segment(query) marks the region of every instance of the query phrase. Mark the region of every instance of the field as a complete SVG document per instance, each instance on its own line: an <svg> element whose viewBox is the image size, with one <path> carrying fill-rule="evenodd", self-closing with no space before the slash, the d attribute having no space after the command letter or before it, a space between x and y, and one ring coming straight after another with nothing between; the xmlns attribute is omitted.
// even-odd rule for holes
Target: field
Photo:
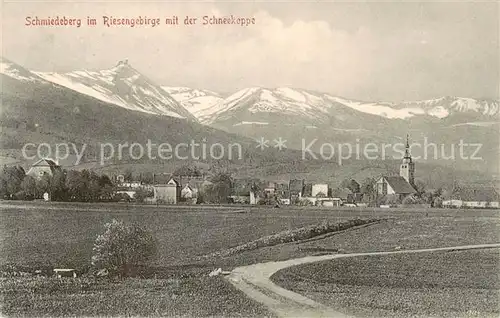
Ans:
<svg viewBox="0 0 500 318"><path fill-rule="evenodd" d="M2 316L29 316L33 317L78 316L94 317L99 316L177 316L198 317L217 316L242 317L269 316L265 308L259 304L247 299L239 292L219 278L199 277L190 278L152 279L141 279L131 278L113 282L94 280L82 278L61 280L56 278L46 278L30 277L28 278L0 278L0 284L3 296Z"/></svg>
<svg viewBox="0 0 500 318"><path fill-rule="evenodd" d="M339 209L283 207L279 209L264 207L236 206L179 206L163 207L120 204L96 204L25 202L1 202L0 207L0 266L2 270L1 287L4 302L2 312L9 315L35 315L56 316L79 315L92 316L98 313L114 316L144 315L161 316L181 315L194 316L261 316L270 315L261 305L248 299L218 277L208 277L208 273L218 267L228 271L237 266L272 260L279 260L331 252L380 251L401 248L432 247L487 243L497 243L500 226L497 210L451 210ZM144 278L132 278L111 282L96 281L84 276L75 280L59 281L52 278L43 278L32 275L36 269L48 274L54 267L72 267L84 274L89 266L93 243L97 235L103 231L103 224L113 219L141 224L152 231L158 242L158 254L149 270L140 273ZM303 241L281 244L221 257L201 257L283 231L325 222L344 222L356 218L380 218L379 222L324 235ZM12 276L11 271L26 273L26 277Z"/></svg>
<svg viewBox="0 0 500 318"><path fill-rule="evenodd" d="M292 267L278 272L271 278L279 285L314 299L351 315L370 317L498 317L500 313L499 303L500 295L500 279L499 275L500 261L498 248L485 250L444 252L432 252L421 254L397 254L382 256L370 256L347 258Z"/></svg>

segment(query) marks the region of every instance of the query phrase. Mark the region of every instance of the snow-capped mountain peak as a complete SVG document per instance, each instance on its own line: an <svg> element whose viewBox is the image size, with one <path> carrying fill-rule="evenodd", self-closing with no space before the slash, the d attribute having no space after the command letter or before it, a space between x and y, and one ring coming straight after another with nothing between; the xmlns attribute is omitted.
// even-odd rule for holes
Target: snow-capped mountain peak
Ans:
<svg viewBox="0 0 500 318"><path fill-rule="evenodd" d="M459 97L442 97L434 99L396 103L392 102L370 102L358 101L307 90L285 87L272 88L250 87L239 90L221 101L197 110L195 114L201 122L209 125L230 119L240 122L253 122L259 113L261 118L265 114L280 114L284 118L292 116L310 122L332 122L329 118L333 117L335 122L341 122L347 112L352 116L356 114L367 114L386 119L393 119L408 120L418 117L426 117L438 119L444 119L454 114L463 113L476 114L480 116L498 116L498 101L492 100L481 100Z"/></svg>
<svg viewBox="0 0 500 318"><path fill-rule="evenodd" d="M196 120L194 116L183 107L168 93L130 65L126 59L118 62L115 66L109 69L93 71L85 70L74 71L66 73L44 72L34 72L39 76L44 79L54 83L118 106L133 110L155 114Z"/></svg>

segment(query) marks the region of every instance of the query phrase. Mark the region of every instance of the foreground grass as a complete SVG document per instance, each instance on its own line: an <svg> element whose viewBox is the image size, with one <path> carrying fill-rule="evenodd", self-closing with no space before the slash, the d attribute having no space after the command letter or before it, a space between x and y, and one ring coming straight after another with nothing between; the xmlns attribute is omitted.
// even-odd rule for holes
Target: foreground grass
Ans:
<svg viewBox="0 0 500 318"><path fill-rule="evenodd" d="M98 281L84 278L64 279L37 277L12 277L10 278L0 278L0 286L2 302L1 316L61 317L66 316L146 316L150 317L171 316L200 317L216 316L235 317L254 317L271 316L260 304L248 299L241 293L219 277L208 278L170 279L128 279L112 282L105 280Z"/></svg>
<svg viewBox="0 0 500 318"><path fill-rule="evenodd" d="M445 216L432 216L419 215L396 217L376 223L350 229L315 239L279 245L246 252L218 261L226 266L250 264L265 261L273 261L284 260L312 255L319 255L327 253L343 253L389 251L399 249L414 249L492 243L500 243L500 218L491 216L469 215Z"/></svg>
<svg viewBox="0 0 500 318"><path fill-rule="evenodd" d="M438 252L345 258L293 267L280 271L271 277L273 281L283 287L294 291L352 315L370 317L490 317L498 317L500 313L499 305L500 289L500 255L498 249L468 251Z"/></svg>
<svg viewBox="0 0 500 318"><path fill-rule="evenodd" d="M205 208L195 207L191 209L177 209L173 207L148 207L119 205L67 204L56 204L0 207L0 264L11 264L27 266L35 269L41 267L70 267L78 269L89 264L93 245L97 235L104 231L103 225L114 218L129 223L137 223L153 232L158 242L158 253L154 262L154 266L181 265L190 262L196 257L249 242L279 232L319 223L325 220L338 220L337 216L326 213L295 211L289 212L285 209L265 209L255 212L241 213L248 210L237 207L230 209ZM344 219L352 218L348 213Z"/></svg>

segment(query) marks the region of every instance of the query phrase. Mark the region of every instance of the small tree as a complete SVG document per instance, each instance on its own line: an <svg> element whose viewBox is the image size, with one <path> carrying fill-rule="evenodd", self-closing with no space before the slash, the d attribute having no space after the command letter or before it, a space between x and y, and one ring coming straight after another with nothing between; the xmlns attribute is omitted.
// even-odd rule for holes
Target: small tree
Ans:
<svg viewBox="0 0 500 318"><path fill-rule="evenodd" d="M37 188L37 183L35 179L31 176L26 176L23 180L21 184L21 188L23 192L24 197L23 198L27 200L31 200L37 198L38 193Z"/></svg>
<svg viewBox="0 0 500 318"><path fill-rule="evenodd" d="M154 193L153 195L152 191L151 191L144 187L139 187L136 191L134 198L137 202L142 203L144 202L147 197L153 197Z"/></svg>
<svg viewBox="0 0 500 318"><path fill-rule="evenodd" d="M366 178L363 182L360 188L360 192L364 194L364 195L368 195L370 196L375 194L375 189L374 184L375 186L376 180L373 178Z"/></svg>
<svg viewBox="0 0 500 318"><path fill-rule="evenodd" d="M130 276L139 265L146 265L154 256L156 252L156 242L152 234L147 230L136 225L126 225L122 222L114 219L109 223L105 224L106 231L97 237L93 248L92 265L96 270L106 269L112 276Z"/></svg>
<svg viewBox="0 0 500 318"><path fill-rule="evenodd" d="M233 181L231 175L226 173L218 173L213 176L211 181L213 184L209 187L207 187L206 192L206 197L210 203L227 203L227 198L231 195L232 185Z"/></svg>
<svg viewBox="0 0 500 318"><path fill-rule="evenodd" d="M354 193L359 193L360 191L360 186L358 182L356 180L352 179L346 179L342 181L340 187L342 188L346 188L350 190Z"/></svg>

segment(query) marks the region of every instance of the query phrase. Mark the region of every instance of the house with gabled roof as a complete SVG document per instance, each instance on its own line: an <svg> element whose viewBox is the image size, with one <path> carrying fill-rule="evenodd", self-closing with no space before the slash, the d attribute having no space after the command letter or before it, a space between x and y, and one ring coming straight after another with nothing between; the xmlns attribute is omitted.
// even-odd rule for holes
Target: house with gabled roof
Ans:
<svg viewBox="0 0 500 318"><path fill-rule="evenodd" d="M30 168L26 174L35 178L38 179L42 178L44 175L53 176L54 174L57 170L61 170L61 168L57 161L48 158L44 158L35 162Z"/></svg>
<svg viewBox="0 0 500 318"><path fill-rule="evenodd" d="M177 180L172 177L167 178L167 174L160 175L154 175L154 182L153 186L154 192L154 200L156 203L175 204L179 203L181 192L181 188L180 184Z"/></svg>

